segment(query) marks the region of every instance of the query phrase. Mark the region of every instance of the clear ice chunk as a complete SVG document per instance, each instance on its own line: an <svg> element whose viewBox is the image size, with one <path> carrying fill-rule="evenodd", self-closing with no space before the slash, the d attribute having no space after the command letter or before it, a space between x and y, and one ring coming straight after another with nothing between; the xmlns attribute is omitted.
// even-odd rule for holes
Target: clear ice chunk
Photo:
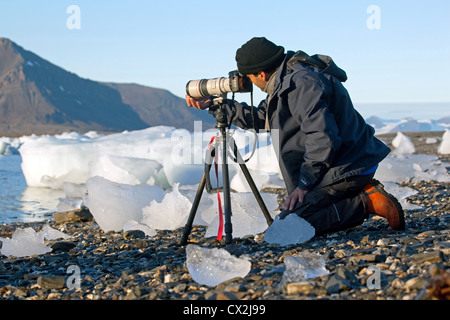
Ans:
<svg viewBox="0 0 450 320"><path fill-rule="evenodd" d="M157 186L143 185L132 185L122 184L111 181L99 176L88 179L86 186L88 191L88 195L84 198L84 202L89 209L98 225L104 232L113 231L120 232L123 228L123 223L129 220L141 221L143 217L142 209L150 204L152 200L161 201L164 197L164 190Z"/></svg>
<svg viewBox="0 0 450 320"><path fill-rule="evenodd" d="M14 233L10 239L4 238L0 238L3 243L0 252L2 255L9 256L22 257L43 254L50 252L52 249L44 244L44 239L45 235L44 232L36 232L33 228L29 227L24 229L17 229Z"/></svg>
<svg viewBox="0 0 450 320"><path fill-rule="evenodd" d="M329 272L325 266L325 262L324 258L320 255L315 253L307 252L303 252L296 256L286 256L284 261L286 268L283 274L282 283L291 282L301 282L311 278L319 277L323 275L329 274Z"/></svg>
<svg viewBox="0 0 450 320"><path fill-rule="evenodd" d="M154 200L147 206L142 209L143 218L141 222L156 230L174 230L183 226L184 226L188 218L192 205L188 198L181 194L178 189L178 183L175 183L172 192L167 192L161 202Z"/></svg>
<svg viewBox="0 0 450 320"><path fill-rule="evenodd" d="M270 227L266 231L264 237L265 241L271 244L278 244L282 246L304 243L314 237L315 233L315 228L308 222L304 219L295 214L289 214L285 219L281 220L277 215Z"/></svg>
<svg viewBox="0 0 450 320"><path fill-rule="evenodd" d="M194 281L201 284L213 287L225 281L238 277L244 278L250 271L251 267L251 263L246 258L237 258L224 249L214 248L206 248L190 244L186 248L186 265Z"/></svg>
<svg viewBox="0 0 450 320"><path fill-rule="evenodd" d="M47 224L46 223L43 227L41 232L43 233L45 241L46 240L66 239L68 239L72 238L68 235L62 232L51 227Z"/></svg>

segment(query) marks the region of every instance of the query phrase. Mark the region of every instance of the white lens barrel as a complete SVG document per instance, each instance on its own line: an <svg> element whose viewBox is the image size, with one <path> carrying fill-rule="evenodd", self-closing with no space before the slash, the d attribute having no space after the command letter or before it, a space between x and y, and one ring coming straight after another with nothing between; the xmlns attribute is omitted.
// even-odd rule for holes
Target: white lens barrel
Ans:
<svg viewBox="0 0 450 320"><path fill-rule="evenodd" d="M228 78L221 77L214 79L209 79L193 80L188 82L186 86L186 93L190 96L194 98L198 98L205 97L213 95L220 95L226 93L231 92L230 79Z"/></svg>

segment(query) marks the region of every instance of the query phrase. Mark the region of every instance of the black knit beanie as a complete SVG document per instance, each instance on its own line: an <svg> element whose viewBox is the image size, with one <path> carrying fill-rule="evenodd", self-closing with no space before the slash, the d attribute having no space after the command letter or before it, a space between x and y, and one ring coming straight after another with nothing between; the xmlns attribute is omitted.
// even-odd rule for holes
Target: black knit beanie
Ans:
<svg viewBox="0 0 450 320"><path fill-rule="evenodd" d="M236 55L236 59L238 70L241 73L245 75L251 74L255 74L261 71L267 71L280 65L285 57L284 48L276 45L264 37L254 37L237 50Z"/></svg>

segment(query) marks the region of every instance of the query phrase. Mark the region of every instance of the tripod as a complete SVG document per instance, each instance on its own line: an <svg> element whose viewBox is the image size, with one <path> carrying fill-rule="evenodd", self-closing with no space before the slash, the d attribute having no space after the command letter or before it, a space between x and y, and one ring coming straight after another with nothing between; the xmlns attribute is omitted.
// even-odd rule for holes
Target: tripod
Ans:
<svg viewBox="0 0 450 320"><path fill-rule="evenodd" d="M225 222L224 226L226 239L226 244L230 244L232 241L231 204L229 175L227 159L227 129L229 126L224 108L225 95L213 100L214 105L219 107L215 115L217 122L216 126L220 131L220 144L222 156L222 175L223 183L224 205L224 210ZM197 209L201 199L202 194L206 184L216 151L216 144L212 145L213 146L206 151L205 166L187 222L184 228L183 234L180 245L186 245L189 236L191 232L193 223ZM249 171L238 150L232 139L233 151L235 157L264 215L269 226L270 226L273 220L253 180Z"/></svg>

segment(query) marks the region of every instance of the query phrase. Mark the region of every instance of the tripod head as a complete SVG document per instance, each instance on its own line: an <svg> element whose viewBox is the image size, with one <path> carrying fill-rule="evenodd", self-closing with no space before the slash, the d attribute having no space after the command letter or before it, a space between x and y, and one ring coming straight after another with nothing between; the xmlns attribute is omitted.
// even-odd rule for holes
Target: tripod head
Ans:
<svg viewBox="0 0 450 320"><path fill-rule="evenodd" d="M213 99L213 105L217 108L214 112L214 115L216 119L217 123L216 127L220 129L221 128L229 128L230 124L228 123L225 108L227 94L225 93L220 96Z"/></svg>

